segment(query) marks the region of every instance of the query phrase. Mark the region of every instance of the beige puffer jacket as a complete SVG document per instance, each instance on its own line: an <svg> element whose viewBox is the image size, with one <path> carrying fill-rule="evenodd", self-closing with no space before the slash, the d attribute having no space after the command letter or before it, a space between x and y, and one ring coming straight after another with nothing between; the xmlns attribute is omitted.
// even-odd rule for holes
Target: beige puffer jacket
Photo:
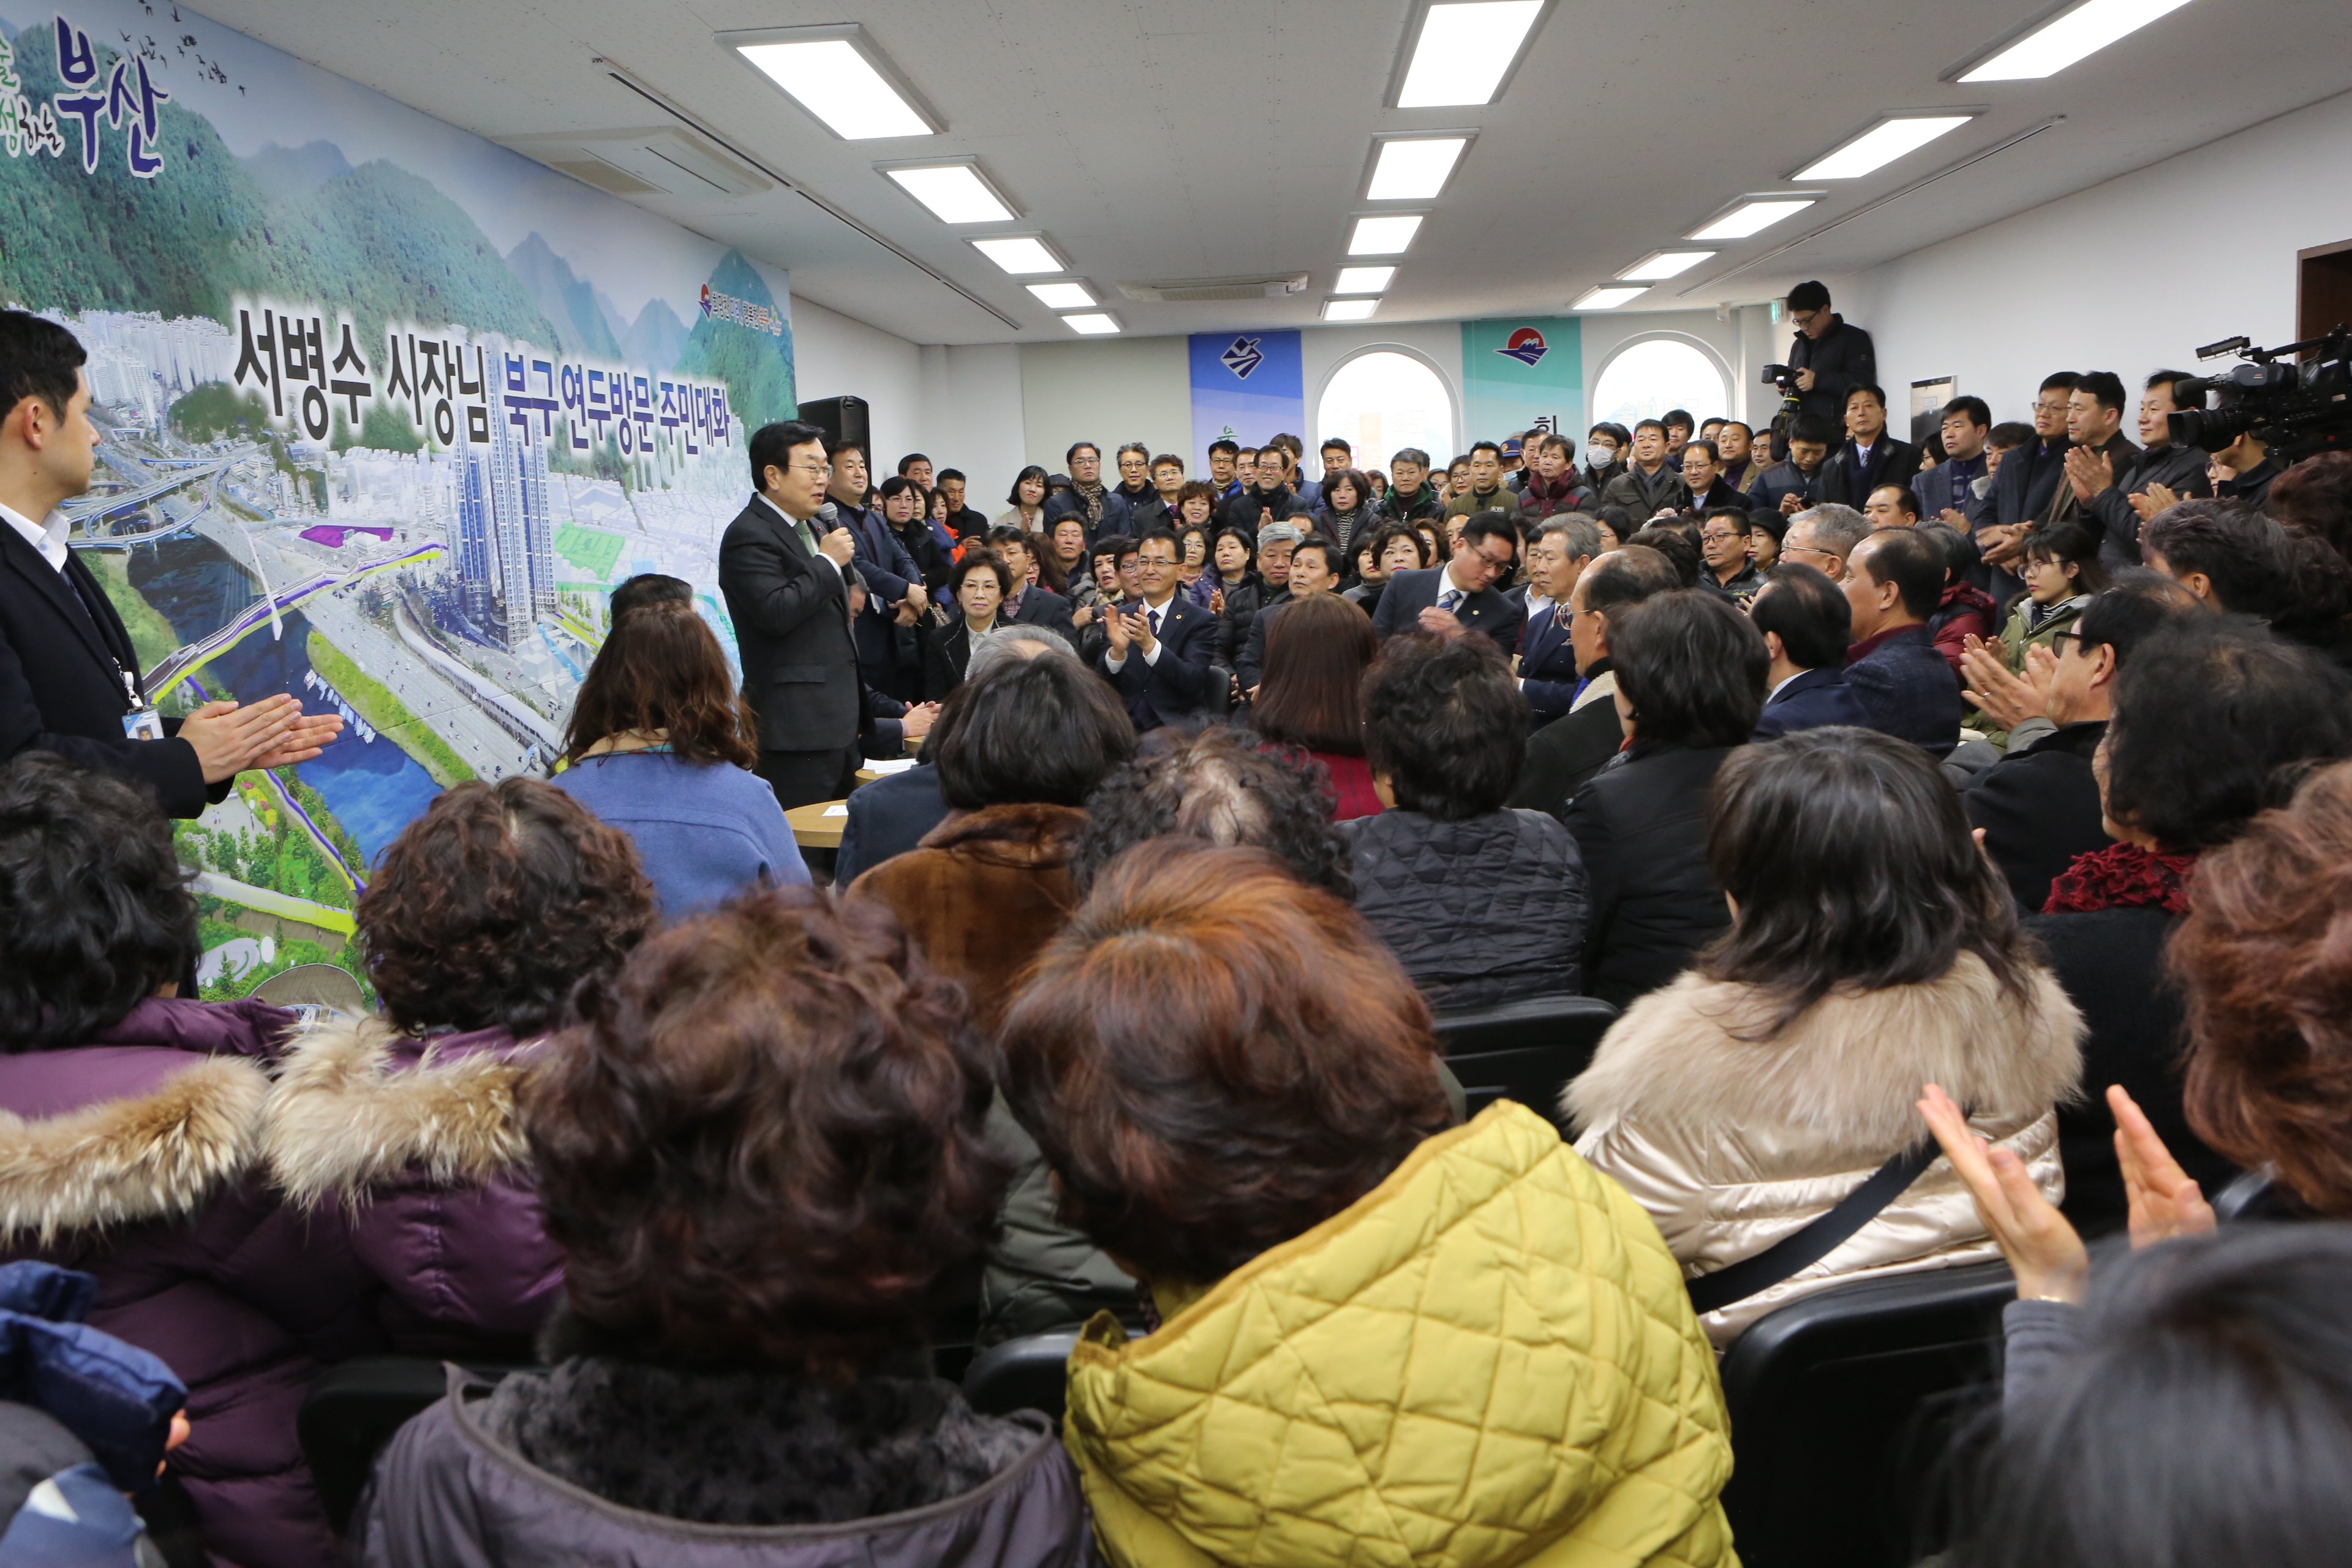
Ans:
<svg viewBox="0 0 2352 1568"><path fill-rule="evenodd" d="M1607 1034L1591 1068L1564 1092L1563 1108L1580 1130L1577 1151L1623 1184L1656 1221L1673 1254L1693 1279L1760 1252L1832 1207L1895 1152L1927 1133L1915 1105L1925 1083L1937 1082L1970 1110L1976 1130L2018 1152L2053 1203L2064 1194L2053 1106L2078 1094L2083 1025L2074 1007L2047 972L2030 970L2024 1000L2002 990L1981 960L1965 952L1938 981L1873 991L1834 990L1774 1039L1755 1042L1774 1005L1756 988L1686 975L1637 1002ZM1956 1172L1940 1157L1891 1205L1825 1258L1783 1283L1701 1319L1719 1349L1762 1314L1811 1291L1860 1278L1991 1260L1999 1256Z"/></svg>

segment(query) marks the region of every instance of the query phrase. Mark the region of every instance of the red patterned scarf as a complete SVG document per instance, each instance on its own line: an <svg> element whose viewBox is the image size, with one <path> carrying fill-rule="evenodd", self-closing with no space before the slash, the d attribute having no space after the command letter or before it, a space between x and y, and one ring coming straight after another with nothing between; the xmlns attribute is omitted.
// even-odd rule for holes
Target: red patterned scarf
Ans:
<svg viewBox="0 0 2352 1568"><path fill-rule="evenodd" d="M2120 842L2080 856L2054 880L2042 913L2089 912L2119 908L2158 908L2176 915L2189 912L2186 880L2196 861L2196 854L2147 849Z"/></svg>

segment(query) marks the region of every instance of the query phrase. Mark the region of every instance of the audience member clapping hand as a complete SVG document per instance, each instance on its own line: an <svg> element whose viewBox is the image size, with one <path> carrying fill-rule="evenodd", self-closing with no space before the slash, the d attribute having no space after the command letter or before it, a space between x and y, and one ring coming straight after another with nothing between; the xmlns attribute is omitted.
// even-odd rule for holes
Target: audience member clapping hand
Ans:
<svg viewBox="0 0 2352 1568"><path fill-rule="evenodd" d="M1979 1215L2012 1267L2020 1298L2080 1304L2087 1292L2089 1255L2074 1227L2041 1193L2021 1160L2010 1150L1990 1145L1969 1128L1966 1112L1937 1085L1928 1084L1919 1103L1920 1111L1976 1204ZM2120 1086L2110 1086L2105 1098L2118 1126L2114 1140L2129 1194L2131 1241L2135 1248L2215 1228L2215 1215L2194 1180L2184 1173L2137 1105Z"/></svg>
<svg viewBox="0 0 2352 1568"><path fill-rule="evenodd" d="M1969 684L1962 696L2005 730L2012 730L2026 719L2046 715L2051 683L2056 668L2056 657L2049 648L2036 644L2025 649L2026 669L2022 677L2010 670L1997 645L1970 635L1966 640L1961 658L1962 674Z"/></svg>

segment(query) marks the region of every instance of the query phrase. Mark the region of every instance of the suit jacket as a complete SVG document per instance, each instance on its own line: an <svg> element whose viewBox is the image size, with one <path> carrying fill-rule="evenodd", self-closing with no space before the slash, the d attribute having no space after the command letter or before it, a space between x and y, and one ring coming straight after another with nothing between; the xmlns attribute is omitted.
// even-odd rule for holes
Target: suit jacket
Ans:
<svg viewBox="0 0 2352 1568"><path fill-rule="evenodd" d="M2097 533L2102 521L2087 503L2079 501L2071 482L2063 478L2062 463L2062 476L2053 491L2048 511L2042 521L2048 522L2073 520L2081 521ZM2129 472L2141 449L2119 431L2106 441L2093 448L2094 453L2107 456L2115 474L2121 475Z"/></svg>
<svg viewBox="0 0 2352 1568"><path fill-rule="evenodd" d="M853 562L864 582L867 595L866 606L855 620L853 637L864 678L879 689L891 690L898 683L898 628L893 606L906 597L909 586L923 582L922 571L879 512L831 500L836 525L850 530L855 546ZM821 536L827 527L821 517L811 523Z"/></svg>
<svg viewBox="0 0 2352 1568"><path fill-rule="evenodd" d="M1568 714L1580 680L1568 628L1560 625L1555 605L1528 619L1522 598L1522 628L1519 640L1519 673L1522 691L1531 709L1531 734Z"/></svg>
<svg viewBox="0 0 2352 1568"><path fill-rule="evenodd" d="M745 681L744 695L758 718L760 746L772 751L824 751L849 747L857 738L864 706L856 651L849 629L845 577L829 558L810 552L782 512L756 495L723 532L719 552L719 585L736 631Z"/></svg>
<svg viewBox="0 0 2352 1568"><path fill-rule="evenodd" d="M940 793L937 767L926 760L912 768L883 777L851 793L835 868L835 887L845 887L874 865L916 848L923 837L949 816L950 810Z"/></svg>
<svg viewBox="0 0 2352 1568"><path fill-rule="evenodd" d="M2052 883L2079 855L2108 846L2092 758L2107 725L2101 721L2068 724L2049 732L1973 776L1961 794L1972 825L1985 830L1984 850L2006 878L2021 913L2038 913L2047 900Z"/></svg>
<svg viewBox="0 0 2352 1568"><path fill-rule="evenodd" d="M2034 523L2046 519L2063 476L2063 457L2071 443L2062 434L2046 450L2040 437L2006 454L1980 511L1972 514L1980 544L1986 526L2011 526ZM2007 602L2021 590L2021 577L2009 566L1987 565L1979 585L1988 588L2005 611Z"/></svg>
<svg viewBox="0 0 2352 1568"><path fill-rule="evenodd" d="M1591 901L1585 938L1585 980L1588 992L1623 1008L1634 999L1673 981L1696 952L1729 924L1729 910L1707 860L1706 819L1714 777L1731 748L1697 749L1654 744L1636 747L1624 763L1599 773L1577 795L1564 818L1584 860Z"/></svg>
<svg viewBox="0 0 2352 1568"><path fill-rule="evenodd" d="M1909 488L1919 471L1920 449L1915 445L1896 439L1890 429L1882 433L1866 464L1857 464L1857 454L1850 438L1832 452L1821 468L1820 501L1843 503L1860 510L1872 490L1888 483Z"/></svg>
<svg viewBox="0 0 2352 1568"><path fill-rule="evenodd" d="M1820 489L1828 462L1824 459L1823 465L1809 477L1790 463L1784 462L1769 467L1748 493L1751 513L1779 513L1782 497L1794 493L1801 498L1801 510L1809 508L1820 499Z"/></svg>
<svg viewBox="0 0 2352 1568"><path fill-rule="evenodd" d="M1105 487L1099 524L1087 522L1087 511L1086 502L1074 487L1055 491L1044 504L1041 531L1050 536L1057 521L1064 515L1075 515L1084 523L1089 545L1104 536L1131 533L1131 507L1116 487Z"/></svg>
<svg viewBox="0 0 2352 1568"><path fill-rule="evenodd" d="M76 552L69 552L63 575L12 527L0 522L0 761L31 749L47 750L79 764L151 786L166 816L193 819L228 791L228 784L207 789L194 745L176 738L177 720L167 721L165 740L127 740L121 721L131 709L122 673L139 680L139 661L128 633L100 583Z"/></svg>
<svg viewBox="0 0 2352 1568"><path fill-rule="evenodd" d="M1575 796L1622 748L1625 735L1614 704L1616 677L1605 656L1586 671L1591 679L1566 716L1548 724L1529 740L1522 773L1507 805L1516 807L1542 810L1563 821Z"/></svg>
<svg viewBox="0 0 2352 1568"><path fill-rule="evenodd" d="M1044 626L1059 634L1076 648L1078 643L1078 634L1074 623L1074 608L1068 599L1039 584L1024 588L1016 612L1010 617L1011 623Z"/></svg>
<svg viewBox="0 0 2352 1568"><path fill-rule="evenodd" d="M1156 660L1149 662L1132 642L1120 668L1114 671L1108 646L1096 666L1118 689L1139 731L1156 728L1169 719L1202 711L1212 704L1213 658L1219 643L1218 618L1179 592L1165 605L1159 638L1161 645Z"/></svg>
<svg viewBox="0 0 2352 1568"><path fill-rule="evenodd" d="M1848 683L1843 668L1802 670L1767 700L1754 736L1759 742L1808 729L1835 725L1874 727L1872 714Z"/></svg>
<svg viewBox="0 0 2352 1568"><path fill-rule="evenodd" d="M1421 610L1434 607L1444 587L1445 567L1396 573L1384 589L1375 616L1375 631L1380 639L1416 629ZM1507 657L1517 652L1520 626L1508 596L1492 586L1469 595L1454 611L1465 628L1482 631L1492 638Z"/></svg>
<svg viewBox="0 0 2352 1568"><path fill-rule="evenodd" d="M1917 744L1941 761L1958 743L1962 708L1958 684L1947 660L1936 650L1928 629L1923 625L1905 627L1870 638L1859 658L1851 655L1845 673L1850 688L1871 716L1871 727Z"/></svg>
<svg viewBox="0 0 2352 1568"><path fill-rule="evenodd" d="M1233 670L1244 698L1262 681L1267 637L1270 626L1290 605L1297 601L1286 594L1281 601L1254 613L1250 617L1241 650L1233 662Z"/></svg>

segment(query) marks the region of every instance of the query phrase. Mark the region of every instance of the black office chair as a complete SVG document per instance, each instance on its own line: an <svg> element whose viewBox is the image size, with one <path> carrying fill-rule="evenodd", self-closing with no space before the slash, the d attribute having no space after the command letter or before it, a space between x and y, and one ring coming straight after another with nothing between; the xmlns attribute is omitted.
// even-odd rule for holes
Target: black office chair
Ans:
<svg viewBox="0 0 2352 1568"><path fill-rule="evenodd" d="M1994 1262L1856 1282L1809 1296L1762 1317L1736 1341L1719 1366L1734 1440L1735 1472L1723 1498L1743 1563L1751 1568L1904 1568L1942 1545L1955 1445L1998 1388L2001 1309L2016 1296L2008 1264Z"/></svg>
<svg viewBox="0 0 2352 1568"><path fill-rule="evenodd" d="M340 1533L346 1531L379 1453L406 1422L442 1398L447 1391L448 1374L444 1362L425 1357L361 1357L328 1369L312 1383L297 1415L298 1438L332 1527ZM494 1383L512 1369L501 1367L473 1367L475 1374Z"/></svg>
<svg viewBox="0 0 2352 1568"><path fill-rule="evenodd" d="M1510 1099L1556 1121L1559 1090L1589 1065L1601 1039L1620 1014L1612 1005L1594 997L1561 996L1516 1003L1481 1011L1438 1015L1434 1028L1446 1047L1446 1061L1465 1089L1468 1115L1474 1117L1497 1099Z"/></svg>
<svg viewBox="0 0 2352 1568"><path fill-rule="evenodd" d="M963 1390L970 1407L983 1415L1003 1415L1023 1409L1043 1411L1058 1425L1066 1408L1066 1364L1078 1337L1074 1331L1028 1336L1003 1342L981 1352L972 1362L963 1379Z"/></svg>

